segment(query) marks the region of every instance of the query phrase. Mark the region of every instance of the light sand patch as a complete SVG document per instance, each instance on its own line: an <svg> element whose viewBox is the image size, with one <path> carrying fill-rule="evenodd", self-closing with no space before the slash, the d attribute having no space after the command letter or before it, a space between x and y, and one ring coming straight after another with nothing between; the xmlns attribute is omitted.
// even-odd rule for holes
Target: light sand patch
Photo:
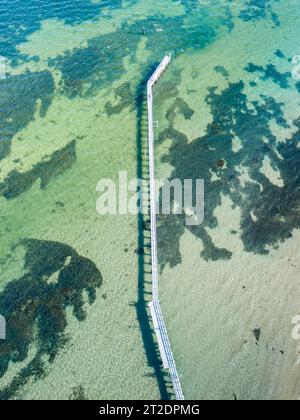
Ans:
<svg viewBox="0 0 300 420"><path fill-rule="evenodd" d="M111 10L109 19L100 15L98 19L73 25L66 25L63 21L56 19L50 19L43 22L40 30L30 35L25 43L18 45L18 51L22 54L28 55L30 57L38 56L42 62L78 48L82 48L86 47L89 39L116 31L125 22L138 20L159 13L166 16L180 16L184 14L184 8L180 3L171 5L166 1L160 2L156 4L147 0L142 0L133 5L126 5L120 9Z"/></svg>

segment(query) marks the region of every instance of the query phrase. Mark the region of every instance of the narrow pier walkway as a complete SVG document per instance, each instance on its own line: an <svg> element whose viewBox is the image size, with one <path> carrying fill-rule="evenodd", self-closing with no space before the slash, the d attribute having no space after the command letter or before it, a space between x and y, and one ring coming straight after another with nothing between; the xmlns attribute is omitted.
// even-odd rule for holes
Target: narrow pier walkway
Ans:
<svg viewBox="0 0 300 420"><path fill-rule="evenodd" d="M154 141L153 118L153 87L167 68L171 60L171 55L167 55L163 60L147 83L148 127L149 159L150 194L151 238L151 254L152 276L152 301L149 306L155 332L164 368L169 370L170 376L172 382L176 400L184 400L184 397L174 358L172 351L159 301L158 272L157 243L156 205L156 191L155 178L154 155Z"/></svg>

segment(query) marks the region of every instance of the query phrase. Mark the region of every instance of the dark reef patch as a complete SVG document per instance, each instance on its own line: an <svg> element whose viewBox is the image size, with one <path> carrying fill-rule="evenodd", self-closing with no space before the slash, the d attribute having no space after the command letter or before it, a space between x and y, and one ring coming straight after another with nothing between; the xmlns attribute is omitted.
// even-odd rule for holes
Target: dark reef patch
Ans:
<svg viewBox="0 0 300 420"><path fill-rule="evenodd" d="M199 1L197 0L180 0L180 3L184 6L187 13L190 13L196 10L199 6ZM177 0L173 0L174 4L176 2L177 4Z"/></svg>
<svg viewBox="0 0 300 420"><path fill-rule="evenodd" d="M254 335L257 343L259 342L261 334L261 330L258 328L256 329L254 329L253 332Z"/></svg>
<svg viewBox="0 0 300 420"><path fill-rule="evenodd" d="M250 81L249 84L251 87L255 87L259 84L254 81Z"/></svg>
<svg viewBox="0 0 300 420"><path fill-rule="evenodd" d="M223 168L226 162L222 159L218 159L215 164L217 164L215 165L219 168Z"/></svg>
<svg viewBox="0 0 300 420"><path fill-rule="evenodd" d="M50 183L52 179L61 174L75 163L76 159L76 141L73 140L63 148L54 152L48 160L34 165L32 169L23 173L14 170L10 172L2 184L0 182L0 197L1 195L8 199L14 199L32 187L32 186L39 178L41 181L41 189L45 188Z"/></svg>
<svg viewBox="0 0 300 420"><path fill-rule="evenodd" d="M275 51L275 55L279 58L282 59L286 58L283 52L279 49Z"/></svg>
<svg viewBox="0 0 300 420"><path fill-rule="evenodd" d="M214 68L214 69L216 72L221 74L224 78L228 79L229 77L229 73L224 66L219 65Z"/></svg>
<svg viewBox="0 0 300 420"><path fill-rule="evenodd" d="M136 54L140 41L146 38L146 47L151 53L151 62L144 63L141 69L141 79L147 74L151 66L155 66L168 51L178 55L187 49L200 50L216 38L216 28L200 13L193 16L193 24L189 26L186 16L167 17L157 14L131 23L127 22L122 24L116 31L93 38L88 41L87 47L77 49L54 59L49 60L49 65L58 68L62 73L62 90L70 97L91 95L99 89L110 86L114 82L118 80L125 74L124 59L128 59L132 62L137 61ZM220 21L214 26L230 27L230 22L225 12L226 19ZM161 21L163 24L163 31L159 30Z"/></svg>
<svg viewBox="0 0 300 420"><path fill-rule="evenodd" d="M179 94L178 86L180 85L181 81L182 69L176 70L175 71L171 69L168 74L168 77L165 76L163 79L159 81L159 88L154 91L154 100L158 107L162 106L166 101L170 100L170 98L177 98Z"/></svg>
<svg viewBox="0 0 300 420"><path fill-rule="evenodd" d="M4 376L9 369L11 363L25 362L29 357L29 349L33 344L36 348L35 356L18 372L9 385L0 388L0 400L12 399L31 378L35 380L44 376L47 369L47 362L52 363L59 352L69 339L64 332L67 326L66 309L72 306L74 315L78 321L83 321L86 317L83 294L87 292L88 302L91 306L96 300L96 289L102 285L102 275L93 262L81 256L71 247L63 243L31 239L27 239L20 242L26 251L24 268L27 272L21 278L11 281L0 294L0 313L5 317L7 325L7 337L5 341L0 341L0 377Z"/></svg>
<svg viewBox="0 0 300 420"><path fill-rule="evenodd" d="M116 81L124 74L125 70L123 63L125 57L132 54L137 48L138 43L140 39L140 33L134 31L125 33L121 29L112 33L106 34L89 40L87 48L80 48L71 53L68 53L53 60L49 60L49 64L59 69L62 73L62 87L64 92L70 97L91 95L95 90L109 86ZM124 31L126 31L126 25L124 25Z"/></svg>
<svg viewBox="0 0 300 420"><path fill-rule="evenodd" d="M39 111L41 118L45 116L48 109L51 104L53 98L55 87L53 78L50 72L44 71L42 72L29 72L15 76L9 76L5 79L0 81L0 161L6 157L10 152L12 139L16 133L25 128L34 118L38 99L42 102Z"/></svg>
<svg viewBox="0 0 300 420"><path fill-rule="evenodd" d="M72 392L69 397L69 400L79 400L81 401L88 400L88 399L85 394L85 390L83 385L79 385L79 386L72 388Z"/></svg>
<svg viewBox="0 0 300 420"><path fill-rule="evenodd" d="M270 79L271 80L282 88L286 90L289 86L290 88L289 81L290 77L291 79L291 73L287 72L288 73L280 73L273 64L267 64L266 67L256 65L252 63L250 63L246 66L245 70L250 73L255 73L257 72L261 74L261 80L265 81Z"/></svg>
<svg viewBox="0 0 300 420"><path fill-rule="evenodd" d="M271 13L271 18L273 22L276 27L280 27L281 25L281 23L279 17L276 13L272 12Z"/></svg>
<svg viewBox="0 0 300 420"><path fill-rule="evenodd" d="M40 29L42 21L55 18L63 21L67 24L71 25L94 19L101 15L103 8L111 10L122 7L123 0L105 0L105 2L93 2L89 0L64 0L64 2L59 2L56 0L15 0L12 2L0 2L0 14L1 18L0 35L0 51L5 57L16 59L20 56L16 50L16 46L26 41L27 36ZM127 0L126 3L133 4L139 0Z"/></svg>
<svg viewBox="0 0 300 420"><path fill-rule="evenodd" d="M244 91L244 82L236 83L231 83L222 93L218 94L216 88L211 88L206 100L213 116L213 122L208 125L207 134L190 142L183 133L176 131L172 125L173 119L169 119L170 126L160 133L159 141L172 140L169 153L161 159L174 167L169 179L205 179L205 218L202 226L185 226L185 217L176 215L160 217L158 231L159 246L163 248L163 252L158 252L161 268L170 263L172 267L181 262L180 247L180 239L186 229L202 240L203 246L202 257L207 260L226 259L232 258L229 250L216 248L206 228L215 229L218 225L218 220L214 213L216 208L221 205L223 195L232 199L234 208L239 208L241 212L241 237L245 251L260 254L268 254L268 246L276 246L291 236L294 229L300 228L300 147L300 120L294 122L299 129L289 141L278 144L270 126L271 120L282 127L289 127L282 110L282 104L277 102L273 98L262 95L260 101L249 101ZM273 169L277 171L283 183L282 187L272 184L262 171L265 157L268 157ZM242 148L238 151L234 151L233 142L235 138L239 138ZM250 179L243 184L240 179L245 170ZM176 101L169 109L171 113Z"/></svg>

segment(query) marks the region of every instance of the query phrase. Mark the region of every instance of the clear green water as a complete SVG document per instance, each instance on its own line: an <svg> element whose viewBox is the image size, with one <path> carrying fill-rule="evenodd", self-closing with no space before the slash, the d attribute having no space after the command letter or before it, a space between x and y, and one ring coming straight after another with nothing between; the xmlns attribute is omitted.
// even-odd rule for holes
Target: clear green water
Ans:
<svg viewBox="0 0 300 420"><path fill-rule="evenodd" d="M156 356L145 311L147 286L141 253L140 220L133 216L99 216L96 211L96 184L100 178L117 179L119 170L127 170L131 178L139 173L139 118L144 118L141 97L147 77L166 52L173 52L172 66L156 88L157 140L157 173L160 177L203 178L206 184L206 218L201 228L187 229L180 218L161 220L159 230L162 304L186 398L231 399L297 399L299 386L298 345L291 337L291 320L299 311L298 261L299 227L299 83L292 78L292 58L300 53L299 8L287 1L218 2L133 0L129 1L29 1L24 10L24 1L1 2L0 54L9 60L7 79L0 81L0 270L0 313L8 319L8 339L0 344L0 398L49 398L142 399L167 398L168 390Z"/></svg>

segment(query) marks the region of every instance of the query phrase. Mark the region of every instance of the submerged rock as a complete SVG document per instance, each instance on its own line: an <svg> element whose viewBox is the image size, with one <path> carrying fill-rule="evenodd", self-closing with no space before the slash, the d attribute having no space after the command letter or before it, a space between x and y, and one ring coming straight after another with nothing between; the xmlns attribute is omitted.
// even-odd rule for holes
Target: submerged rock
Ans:
<svg viewBox="0 0 300 420"><path fill-rule="evenodd" d="M131 90L131 86L129 82L126 82L120 86L116 89L115 90L115 98L119 101L115 104L112 104L110 101L105 104L105 111L109 117L110 116L116 114L120 114L125 108L130 107L134 110L134 104L135 104L133 92L132 94Z"/></svg>

